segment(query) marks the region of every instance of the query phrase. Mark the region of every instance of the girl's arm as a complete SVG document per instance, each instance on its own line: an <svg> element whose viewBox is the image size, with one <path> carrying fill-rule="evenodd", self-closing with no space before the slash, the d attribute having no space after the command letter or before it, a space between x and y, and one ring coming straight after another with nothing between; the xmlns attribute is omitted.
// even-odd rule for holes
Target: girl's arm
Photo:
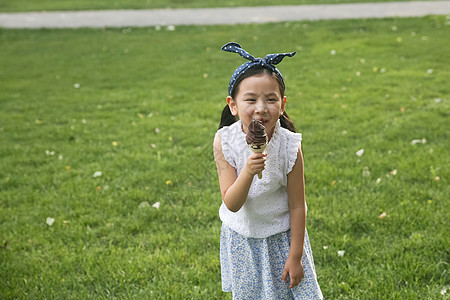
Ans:
<svg viewBox="0 0 450 300"><path fill-rule="evenodd" d="M291 244L288 259L287 259L283 273L283 281L287 281L287 274L289 274L290 280L290 288L291 288L299 284L303 277L303 268L301 261L303 253L306 219L305 191L303 159L301 148L299 147L297 158L292 170L288 175L288 197L290 212Z"/></svg>
<svg viewBox="0 0 450 300"><path fill-rule="evenodd" d="M223 154L220 134L217 134L214 143L214 153L218 174L221 193L223 201L229 210L233 212L239 211L246 201L248 194L254 175L263 170L264 168L266 158L266 154L258 153L253 153L248 159L241 173L237 176L236 171L226 160Z"/></svg>

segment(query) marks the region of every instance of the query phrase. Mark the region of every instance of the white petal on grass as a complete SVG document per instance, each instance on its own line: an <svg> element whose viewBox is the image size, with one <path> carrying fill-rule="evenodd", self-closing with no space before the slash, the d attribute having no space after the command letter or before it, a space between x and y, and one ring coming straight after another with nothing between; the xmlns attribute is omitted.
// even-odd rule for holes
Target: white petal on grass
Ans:
<svg viewBox="0 0 450 300"><path fill-rule="evenodd" d="M335 55L336 53L336 49L335 51L334 49L330 51L331 56L332 55Z"/></svg>
<svg viewBox="0 0 450 300"><path fill-rule="evenodd" d="M328 248L327 244L326 246L325 244L323 247L324 250L327 250Z"/></svg>
<svg viewBox="0 0 450 300"><path fill-rule="evenodd" d="M411 145L419 144L422 143L420 144L424 144L426 143L426 139L424 138L420 139L415 139L411 141Z"/></svg>
<svg viewBox="0 0 450 300"><path fill-rule="evenodd" d="M377 184L379 184L381 182L381 178L377 178L376 183Z"/></svg>
<svg viewBox="0 0 450 300"><path fill-rule="evenodd" d="M160 207L160 202L157 202L153 204L152 207L153 207L157 209L161 208Z"/></svg>
<svg viewBox="0 0 450 300"><path fill-rule="evenodd" d="M170 31L175 31L176 27L173 25L169 25L168 27L167 25L167 30Z"/></svg>
<svg viewBox="0 0 450 300"><path fill-rule="evenodd" d="M46 223L48 226L52 226L54 224L55 220L54 218L48 217L46 219Z"/></svg>
<svg viewBox="0 0 450 300"><path fill-rule="evenodd" d="M344 250L340 250L338 251L337 252L339 257L343 257L345 253L345 251Z"/></svg>
<svg viewBox="0 0 450 300"><path fill-rule="evenodd" d="M447 294L447 290L450 289L450 286L445 286L441 289L440 294L442 295L446 295Z"/></svg>
<svg viewBox="0 0 450 300"><path fill-rule="evenodd" d="M55 151L47 150L45 152L47 156L54 156L55 155Z"/></svg>
<svg viewBox="0 0 450 300"><path fill-rule="evenodd" d="M365 167L364 168L362 172L362 176L365 177L369 177L370 175L370 171L368 167L367 166Z"/></svg>
<svg viewBox="0 0 450 300"><path fill-rule="evenodd" d="M145 201L141 202L138 207L138 208L142 209L143 208L150 207L150 206L149 202Z"/></svg>
<svg viewBox="0 0 450 300"><path fill-rule="evenodd" d="M80 84L78 83L76 83L72 86L77 89L80 88Z"/></svg>
<svg viewBox="0 0 450 300"><path fill-rule="evenodd" d="M102 172L100 171L96 171L93 175L94 179L95 178L102 176Z"/></svg>
<svg viewBox="0 0 450 300"><path fill-rule="evenodd" d="M358 157L361 157L364 153L364 149L363 148L359 150L355 153Z"/></svg>

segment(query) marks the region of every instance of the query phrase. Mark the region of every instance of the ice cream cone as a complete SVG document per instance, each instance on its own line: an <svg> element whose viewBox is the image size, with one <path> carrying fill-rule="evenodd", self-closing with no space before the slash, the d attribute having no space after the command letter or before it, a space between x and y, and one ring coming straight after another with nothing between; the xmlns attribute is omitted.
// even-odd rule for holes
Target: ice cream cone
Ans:
<svg viewBox="0 0 450 300"><path fill-rule="evenodd" d="M263 153L267 145L268 144L258 145L250 144L249 146L250 150L254 153ZM262 179L262 171L258 173L258 178L261 179Z"/></svg>
<svg viewBox="0 0 450 300"><path fill-rule="evenodd" d="M267 136L264 125L259 121L255 120L252 120L248 127L248 131L246 137L246 141L249 147L253 153L263 153L266 147L268 141ZM261 179L262 177L262 172L258 172L258 178Z"/></svg>

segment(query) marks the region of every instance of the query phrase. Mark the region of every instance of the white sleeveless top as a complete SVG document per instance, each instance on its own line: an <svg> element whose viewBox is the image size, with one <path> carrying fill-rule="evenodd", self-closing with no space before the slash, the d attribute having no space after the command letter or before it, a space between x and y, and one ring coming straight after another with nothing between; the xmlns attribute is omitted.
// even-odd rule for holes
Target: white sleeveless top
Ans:
<svg viewBox="0 0 450 300"><path fill-rule="evenodd" d="M258 179L258 176L254 176L246 201L239 211L235 213L230 211L223 202L219 210L219 215L224 225L238 233L247 237L258 238L264 238L290 229L290 222L287 189L287 175L292 169L296 161L298 149L301 142L301 134L292 132L280 126L279 120L275 127L274 132L265 150L267 154L266 166L262 173L262 179ZM241 121L238 121L230 126L221 128L216 134L220 134L223 154L227 162L236 169L237 175L241 172L248 158L252 153L245 140L246 135L243 131Z"/></svg>

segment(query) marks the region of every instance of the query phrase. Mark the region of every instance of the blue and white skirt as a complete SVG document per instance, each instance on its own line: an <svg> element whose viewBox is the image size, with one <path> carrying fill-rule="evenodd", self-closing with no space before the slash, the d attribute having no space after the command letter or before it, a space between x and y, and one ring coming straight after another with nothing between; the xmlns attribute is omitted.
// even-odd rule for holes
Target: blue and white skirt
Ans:
<svg viewBox="0 0 450 300"><path fill-rule="evenodd" d="M305 229L304 251L303 252L302 261L304 272L304 277L299 285L291 289L289 287L289 275L287 282L282 282L282 275L286 261L288 257L290 247L291 235L290 230L265 238L248 238L237 233L224 225L222 225L220 241L220 258L221 266L222 286L223 292L232 292L233 298L241 300L246 299L323 299L323 298L317 279L308 235Z"/></svg>

